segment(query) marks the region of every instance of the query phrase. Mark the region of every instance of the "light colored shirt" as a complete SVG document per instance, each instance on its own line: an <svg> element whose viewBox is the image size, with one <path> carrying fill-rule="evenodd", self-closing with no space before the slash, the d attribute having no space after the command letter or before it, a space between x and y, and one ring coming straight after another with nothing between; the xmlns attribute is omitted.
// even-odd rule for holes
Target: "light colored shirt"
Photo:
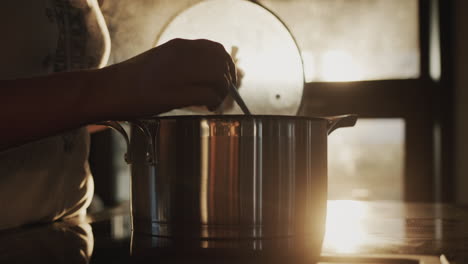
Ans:
<svg viewBox="0 0 468 264"><path fill-rule="evenodd" d="M96 1L90 0L15 0L2 2L0 12L0 30L2 37L0 44L0 79L11 79L41 75L57 72L101 67L106 64L109 54L109 36ZM0 152L0 225L0 229L9 228L31 223L54 221L61 218L83 215L90 203L93 193L93 182L88 163L89 136L85 128L84 128L40 140Z"/></svg>

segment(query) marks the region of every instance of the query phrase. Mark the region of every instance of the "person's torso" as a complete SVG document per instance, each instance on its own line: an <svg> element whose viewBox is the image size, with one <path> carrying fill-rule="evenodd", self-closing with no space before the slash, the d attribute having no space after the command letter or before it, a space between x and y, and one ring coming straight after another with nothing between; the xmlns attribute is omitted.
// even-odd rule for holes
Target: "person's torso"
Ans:
<svg viewBox="0 0 468 264"><path fill-rule="evenodd" d="M9 79L22 78L58 72L102 67L107 63L111 42L96 0L16 0L2 2L0 12L0 30L2 37L0 44L0 79ZM66 192L72 184L79 185L89 172L87 166L89 137L85 128L46 138L11 149L0 152L0 208L6 211L16 204L11 199L25 208L12 208L17 211L9 218L7 213L0 221L0 229L9 227L22 221L31 221L29 210L35 210L38 220L57 217L58 212L66 207ZM77 197L84 194L86 186L76 186ZM34 207L34 201L38 199L43 201L40 208Z"/></svg>
<svg viewBox="0 0 468 264"><path fill-rule="evenodd" d="M16 0L3 2L0 11L0 28L3 37L0 46L0 78L5 79L27 77L55 72L103 67L107 61L110 49L109 37L103 21L102 15L95 1L81 0Z"/></svg>

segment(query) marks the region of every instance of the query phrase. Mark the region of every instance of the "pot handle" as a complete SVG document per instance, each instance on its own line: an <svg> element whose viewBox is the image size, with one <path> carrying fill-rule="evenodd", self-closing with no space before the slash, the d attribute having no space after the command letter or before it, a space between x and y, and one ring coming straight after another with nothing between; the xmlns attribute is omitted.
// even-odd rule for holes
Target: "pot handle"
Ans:
<svg viewBox="0 0 468 264"><path fill-rule="evenodd" d="M99 125L106 126L113 129L123 136L126 144L127 150L125 154L124 153L124 158L127 164L131 164L130 149L130 139L124 128L116 121L101 121L103 122L98 122L94 124Z"/></svg>
<svg viewBox="0 0 468 264"><path fill-rule="evenodd" d="M357 120L357 115L353 114L348 114L350 115L343 115L327 117L323 118L328 121L327 130L328 135L329 135L335 130L342 127L352 127L356 124Z"/></svg>
<svg viewBox="0 0 468 264"><path fill-rule="evenodd" d="M146 126L141 122L136 120L134 121L126 121L130 124L134 125L140 129L144 134L147 141L148 141L146 155L146 159L147 163L152 164L156 163L157 159L154 146L155 145L154 138L150 135L152 135L147 126ZM124 153L124 158L127 164L132 164L132 159L130 149L130 137L122 126L116 121L104 121L95 123L97 125L101 125L109 127L113 129L123 136L126 143L127 150L125 154Z"/></svg>

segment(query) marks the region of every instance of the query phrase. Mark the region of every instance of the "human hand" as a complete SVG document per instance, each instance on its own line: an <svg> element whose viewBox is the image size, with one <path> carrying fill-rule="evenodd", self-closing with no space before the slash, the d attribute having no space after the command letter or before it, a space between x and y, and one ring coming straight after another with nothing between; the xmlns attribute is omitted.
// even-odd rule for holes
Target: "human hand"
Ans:
<svg viewBox="0 0 468 264"><path fill-rule="evenodd" d="M237 83L235 63L221 44L206 40L192 40L174 39L124 62L109 67L108 76L114 87L109 92L121 116L134 118L149 115L154 115L174 109L190 106L207 106L209 110L214 110L222 103L228 92L228 85Z"/></svg>
<svg viewBox="0 0 468 264"><path fill-rule="evenodd" d="M175 109L190 106L207 106L212 110L216 109L227 95L230 83L237 83L234 63L221 44L206 40L186 40L176 39L161 45L124 62L100 69L76 71L9 80L0 80L2 90L0 118L10 127L0 136L0 151L9 148L85 125L105 120L128 120L155 115Z"/></svg>
<svg viewBox="0 0 468 264"><path fill-rule="evenodd" d="M242 69L237 66L239 60L237 55L239 48L236 46L232 46L231 49L230 55L233 61L236 66L236 77L237 83L236 88L238 89L240 88L242 84L242 80L245 75L245 73ZM234 106L235 102L233 98L233 97L228 96L223 102L216 110L215 113L218 114L223 114L224 112L232 110Z"/></svg>

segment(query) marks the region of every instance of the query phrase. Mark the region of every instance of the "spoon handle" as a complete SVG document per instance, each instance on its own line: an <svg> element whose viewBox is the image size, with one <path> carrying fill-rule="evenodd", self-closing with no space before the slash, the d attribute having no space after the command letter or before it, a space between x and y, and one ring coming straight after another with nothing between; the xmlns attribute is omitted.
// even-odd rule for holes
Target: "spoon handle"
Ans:
<svg viewBox="0 0 468 264"><path fill-rule="evenodd" d="M251 113L248 108L247 106L238 92L236 87L235 85L231 83L231 84L229 87L229 92L231 96L236 102L239 106L245 115L251 115Z"/></svg>

